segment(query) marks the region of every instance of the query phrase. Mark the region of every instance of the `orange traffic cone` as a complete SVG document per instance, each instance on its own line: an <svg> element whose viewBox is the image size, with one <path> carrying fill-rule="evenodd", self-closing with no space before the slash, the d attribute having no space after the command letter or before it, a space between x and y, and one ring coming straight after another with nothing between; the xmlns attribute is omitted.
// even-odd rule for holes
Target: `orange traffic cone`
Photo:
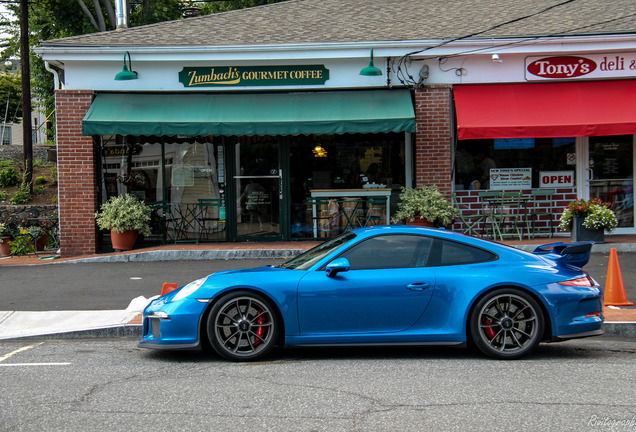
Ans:
<svg viewBox="0 0 636 432"><path fill-rule="evenodd" d="M604 306L631 306L634 304L626 299L626 294L618 259L616 248L610 248L610 256L606 281L604 301Z"/></svg>

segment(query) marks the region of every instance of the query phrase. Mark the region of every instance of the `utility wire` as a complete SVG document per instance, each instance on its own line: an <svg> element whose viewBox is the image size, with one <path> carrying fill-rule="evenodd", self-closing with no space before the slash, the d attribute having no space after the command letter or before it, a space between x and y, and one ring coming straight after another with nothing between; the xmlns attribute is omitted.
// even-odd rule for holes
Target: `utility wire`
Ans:
<svg viewBox="0 0 636 432"><path fill-rule="evenodd" d="M576 2L578 0L567 0L547 7L539 11L494 25L486 29L446 40L434 46L429 47L406 54L396 59L392 65L393 67L397 62L396 75L402 84L417 84L417 83L408 71L407 61L409 57L433 49L461 40L471 38L488 32L504 26L543 14L555 8L568 4Z"/></svg>

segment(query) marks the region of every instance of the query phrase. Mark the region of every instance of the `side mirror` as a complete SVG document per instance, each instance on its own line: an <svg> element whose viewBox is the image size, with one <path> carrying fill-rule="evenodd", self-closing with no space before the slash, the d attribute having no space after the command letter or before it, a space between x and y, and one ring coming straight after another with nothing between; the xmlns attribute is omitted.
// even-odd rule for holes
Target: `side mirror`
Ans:
<svg viewBox="0 0 636 432"><path fill-rule="evenodd" d="M326 267L326 277L334 277L340 272L346 272L350 270L350 265L349 261L345 258L339 258L329 263Z"/></svg>

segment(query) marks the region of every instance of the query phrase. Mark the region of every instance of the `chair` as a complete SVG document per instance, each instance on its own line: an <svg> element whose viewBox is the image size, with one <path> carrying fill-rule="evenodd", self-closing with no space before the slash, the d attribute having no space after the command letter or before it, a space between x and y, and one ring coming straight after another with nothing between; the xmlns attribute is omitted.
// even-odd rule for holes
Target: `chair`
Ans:
<svg viewBox="0 0 636 432"><path fill-rule="evenodd" d="M313 238L324 237L328 237L332 234L337 232L340 225L339 221L341 216L338 204L334 201L327 198L321 198L309 197L307 200L307 210L313 231Z"/></svg>
<svg viewBox="0 0 636 432"><path fill-rule="evenodd" d="M174 218L172 214L171 205L166 199L162 201L148 202L148 206L151 208L151 225L152 229L157 231L161 236L161 243L165 245L168 240L169 226L172 228L172 240L174 241L176 238Z"/></svg>
<svg viewBox="0 0 636 432"><path fill-rule="evenodd" d="M531 200L532 206L527 208L527 218L526 223L528 230L529 236L535 237L536 234L548 233L549 237L553 237L554 227L553 200L553 196L556 192L555 189L533 189L531 192ZM539 226L538 221L545 221L547 226Z"/></svg>
<svg viewBox="0 0 636 432"><path fill-rule="evenodd" d="M14 227L9 229L9 233L14 242L11 255L14 256L29 255L33 253L37 256L38 254L36 246L36 242L37 238L29 232L25 232L20 229L20 227Z"/></svg>
<svg viewBox="0 0 636 432"><path fill-rule="evenodd" d="M358 225L364 227L376 225L379 225L384 218L386 208L387 198L385 197L369 197L366 201L366 210L358 220Z"/></svg>
<svg viewBox="0 0 636 432"><path fill-rule="evenodd" d="M363 200L358 198L344 198L337 201L342 215L344 216L343 225L343 230L348 231L356 228L356 224L359 220L361 214L363 214L361 207Z"/></svg>
<svg viewBox="0 0 636 432"><path fill-rule="evenodd" d="M522 199L522 192L504 192L501 193L501 205L499 213L495 216L497 219L497 223L501 240L505 237L518 237L519 240L522 240L523 236L525 212L525 205ZM507 231L506 227L510 227L514 231Z"/></svg>
<svg viewBox="0 0 636 432"><path fill-rule="evenodd" d="M198 228L197 244L201 239L203 233L206 240L211 240L211 235L221 233L224 229L224 223L221 227L220 217L221 199L198 199L199 212L197 216ZM218 242L219 241L224 239L217 238Z"/></svg>
<svg viewBox="0 0 636 432"><path fill-rule="evenodd" d="M481 202L483 221L483 226L482 235L488 224L490 224L491 238L496 239L497 236L501 237L498 224L499 220L497 215L501 212L501 191L482 191L478 193Z"/></svg>
<svg viewBox="0 0 636 432"><path fill-rule="evenodd" d="M463 227L462 232L466 234L477 236L477 229L479 225L486 217L482 214L477 213L471 214L465 214L470 211L467 206L463 206L459 204L456 193L452 193L452 199L453 205L457 211Z"/></svg>

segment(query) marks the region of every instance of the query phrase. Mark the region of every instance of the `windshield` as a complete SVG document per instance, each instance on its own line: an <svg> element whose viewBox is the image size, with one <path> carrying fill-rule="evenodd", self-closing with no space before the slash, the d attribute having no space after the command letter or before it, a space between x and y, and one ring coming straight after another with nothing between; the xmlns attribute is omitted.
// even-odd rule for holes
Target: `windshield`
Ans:
<svg viewBox="0 0 636 432"><path fill-rule="evenodd" d="M309 268L343 244L356 237L356 235L350 232L347 232L309 250L281 265L281 268L304 270Z"/></svg>

